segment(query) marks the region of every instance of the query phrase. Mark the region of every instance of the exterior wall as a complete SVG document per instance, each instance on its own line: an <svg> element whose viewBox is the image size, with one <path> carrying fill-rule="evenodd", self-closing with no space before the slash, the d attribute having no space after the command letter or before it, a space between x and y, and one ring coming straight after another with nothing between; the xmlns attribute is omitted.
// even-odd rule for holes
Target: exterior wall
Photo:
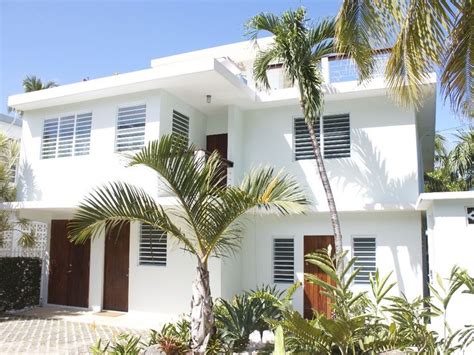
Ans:
<svg viewBox="0 0 474 355"><path fill-rule="evenodd" d="M397 207L415 203L419 193L418 174L416 126L414 113L400 108L384 96L352 100L330 101L325 104L325 114L349 113L351 128L351 158L329 159L325 161L338 208L342 210L362 210L374 208L381 205ZM240 143L243 150L243 159L241 163L243 171L247 171L253 167L265 164L281 167L296 176L305 186L311 199L315 203L318 210L327 210L324 191L315 167L314 160L294 161L293 136L293 117L301 117L300 108L296 105L265 109L244 111L243 132Z"/></svg>
<svg viewBox="0 0 474 355"><path fill-rule="evenodd" d="M383 276L392 272L392 281L397 281L396 287L391 291L395 294L404 293L409 299L422 295L421 220L421 212L377 212L353 213L340 213L343 236L343 248L350 251L347 257L351 257L352 241L353 236L376 236L376 256L377 266ZM247 226L242 247L242 267L241 271L242 289L247 290L263 284L272 284L272 259L273 237L293 237L295 241L295 267L296 279L303 282L304 278L304 235L328 235L332 234L328 215L323 212L309 215L281 217L265 215L247 216ZM301 288L294 294L293 305L298 311L303 312L303 289ZM354 289L365 290L367 286L356 285ZM279 287L286 288L289 284L280 284Z"/></svg>
<svg viewBox="0 0 474 355"><path fill-rule="evenodd" d="M474 225L468 225L466 215L466 207L474 207L474 199L452 200L434 200L427 212L429 260L431 282L438 290L437 280L439 277L443 279L446 288L448 284L448 279L452 268L456 265L466 269L471 276L474 275L474 259L472 255L474 248ZM473 296L466 294L457 294L452 299L447 312L447 320L451 327L455 330L460 328L466 324L471 324L474 317L474 310L472 306ZM442 319L435 319L433 323L434 327L442 328Z"/></svg>
<svg viewBox="0 0 474 355"><path fill-rule="evenodd" d="M20 140L21 138L22 131L22 127L14 124L1 121L0 122L0 131L7 135L9 137L16 140Z"/></svg>

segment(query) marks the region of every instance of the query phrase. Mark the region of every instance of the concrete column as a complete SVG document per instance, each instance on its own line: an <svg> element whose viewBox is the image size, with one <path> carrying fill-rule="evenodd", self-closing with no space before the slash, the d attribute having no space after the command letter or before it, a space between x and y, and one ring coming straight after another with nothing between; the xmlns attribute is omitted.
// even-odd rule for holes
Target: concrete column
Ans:
<svg viewBox="0 0 474 355"><path fill-rule="evenodd" d="M89 306L94 312L98 312L102 310L103 289L104 281L104 266L105 244L105 232L102 232L102 234L96 238L91 240L90 259L90 269L89 292Z"/></svg>
<svg viewBox="0 0 474 355"><path fill-rule="evenodd" d="M242 148L243 140L242 142L243 132L243 120L241 111L237 107L233 106L228 106L228 160L234 162L234 166L231 171L229 175L231 179L230 184L232 185L236 185L240 183L243 177L243 157Z"/></svg>

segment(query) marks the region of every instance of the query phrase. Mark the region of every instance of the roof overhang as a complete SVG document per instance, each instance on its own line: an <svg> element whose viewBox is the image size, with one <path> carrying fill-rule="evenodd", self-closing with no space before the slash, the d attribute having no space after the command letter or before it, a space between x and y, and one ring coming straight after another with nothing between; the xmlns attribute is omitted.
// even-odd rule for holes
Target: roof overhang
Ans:
<svg viewBox="0 0 474 355"><path fill-rule="evenodd" d="M153 68L65 85L39 91L10 96L8 100L9 106L21 111L33 110L93 100L138 92L160 89L164 89L179 97L203 112L208 113L218 109L223 105L244 103L255 100L255 93L240 79L215 58L199 58L191 61L164 64ZM207 94L212 95L212 105L207 104L206 99Z"/></svg>
<svg viewBox="0 0 474 355"><path fill-rule="evenodd" d="M443 192L423 193L419 195L416 205L416 210L427 210L435 201L462 200L471 200L474 204L474 191L464 191L460 192Z"/></svg>

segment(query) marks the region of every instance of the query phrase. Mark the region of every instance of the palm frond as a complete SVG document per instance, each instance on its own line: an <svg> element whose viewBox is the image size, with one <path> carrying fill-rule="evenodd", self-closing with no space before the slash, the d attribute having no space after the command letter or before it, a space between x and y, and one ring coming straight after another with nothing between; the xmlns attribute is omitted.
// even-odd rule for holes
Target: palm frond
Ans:
<svg viewBox="0 0 474 355"><path fill-rule="evenodd" d="M84 243L87 239L96 237L103 231L107 232L116 226L120 226L129 221L137 221L148 224L157 229L161 229L183 243L185 247L194 252L194 247L192 243L174 223L173 223L163 207L155 202L156 201L142 189L125 183L117 182L109 184L97 189L91 194L78 206L78 210L75 214L72 221L68 225L70 239L76 243Z"/></svg>
<svg viewBox="0 0 474 355"><path fill-rule="evenodd" d="M312 48L312 56L315 61L317 61L326 56L330 55L336 51L335 46L334 40L335 34L335 20L332 18L326 18L328 19L323 19L317 22L315 26L309 28L308 35L308 39L309 43Z"/></svg>
<svg viewBox="0 0 474 355"><path fill-rule="evenodd" d="M279 62L279 55L277 49L272 46L263 51L259 51L256 56L253 66L253 74L257 87L261 87L265 89L270 89L270 85L268 79L267 71L270 64L274 62Z"/></svg>
<svg viewBox="0 0 474 355"><path fill-rule="evenodd" d="M474 81L473 83L474 70L474 1L470 0L453 1L457 6L458 13L454 19L454 23L449 35L449 41L442 63L444 63L440 80L443 95L450 100L453 110L460 112L474 120Z"/></svg>
<svg viewBox="0 0 474 355"><path fill-rule="evenodd" d="M256 41L260 32L265 31L275 35L277 34L280 28L281 24L280 18L274 14L268 13L263 13L263 12L251 18L245 25L246 29L246 36L252 40L252 41Z"/></svg>

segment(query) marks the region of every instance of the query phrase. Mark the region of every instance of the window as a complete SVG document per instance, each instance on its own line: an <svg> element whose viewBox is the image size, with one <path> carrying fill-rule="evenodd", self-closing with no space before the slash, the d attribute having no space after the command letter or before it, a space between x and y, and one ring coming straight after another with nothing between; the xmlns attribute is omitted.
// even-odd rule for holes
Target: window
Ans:
<svg viewBox="0 0 474 355"><path fill-rule="evenodd" d="M140 238L139 249L139 265L149 265L166 266L167 260L167 237L166 233L160 230L155 229L147 224L141 224Z"/></svg>
<svg viewBox="0 0 474 355"><path fill-rule="evenodd" d="M186 116L182 114L177 111L173 110L172 127L172 134L182 138L183 139L183 143L187 146L189 142L189 117Z"/></svg>
<svg viewBox="0 0 474 355"><path fill-rule="evenodd" d="M146 104L138 105L126 107L122 107L118 109L116 136L116 146L115 148L117 152L139 150L144 146L145 140L146 109Z"/></svg>
<svg viewBox="0 0 474 355"><path fill-rule="evenodd" d="M277 238L273 240L273 277L274 283L294 283L294 238Z"/></svg>
<svg viewBox="0 0 474 355"><path fill-rule="evenodd" d="M322 154L325 159L340 158L350 157L350 119L347 113L342 115L337 115L325 116L317 122L315 127L317 140L321 145ZM314 159L314 155L310 136L304 118L294 118L294 140L295 160L299 160ZM320 125L322 120L322 134Z"/></svg>
<svg viewBox="0 0 474 355"><path fill-rule="evenodd" d="M57 118L47 119L44 121L41 158L46 159L84 155L88 155L90 148L90 141L92 118L92 113L83 113L85 114L70 115Z"/></svg>
<svg viewBox="0 0 474 355"><path fill-rule="evenodd" d="M353 237L353 255L356 259L354 264L354 268L359 268L360 270L354 281L355 284L370 284L370 274L375 273L376 269L376 237Z"/></svg>
<svg viewBox="0 0 474 355"><path fill-rule="evenodd" d="M474 225L474 207L468 207L466 208L467 218L467 224L470 225Z"/></svg>

